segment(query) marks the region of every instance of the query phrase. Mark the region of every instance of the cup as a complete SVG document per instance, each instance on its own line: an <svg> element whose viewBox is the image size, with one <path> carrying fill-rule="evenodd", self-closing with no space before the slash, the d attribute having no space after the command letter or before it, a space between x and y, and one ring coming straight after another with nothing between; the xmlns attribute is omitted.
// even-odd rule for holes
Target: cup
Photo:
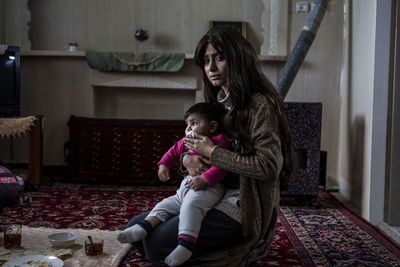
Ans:
<svg viewBox="0 0 400 267"><path fill-rule="evenodd" d="M85 251L86 255L91 256L101 255L103 252L104 240L99 238L93 237L92 239L92 243L90 240L86 239L85 240Z"/></svg>
<svg viewBox="0 0 400 267"><path fill-rule="evenodd" d="M70 44L67 48L67 50L71 52L76 51L77 51L77 46L71 45Z"/></svg>
<svg viewBox="0 0 400 267"><path fill-rule="evenodd" d="M21 225L15 224L10 224L12 225L7 225L4 229L4 247L7 249L20 248L21 246L22 229Z"/></svg>
<svg viewBox="0 0 400 267"><path fill-rule="evenodd" d="M78 49L78 44L76 43L68 43L68 44L65 48L67 51L72 52L79 50Z"/></svg>

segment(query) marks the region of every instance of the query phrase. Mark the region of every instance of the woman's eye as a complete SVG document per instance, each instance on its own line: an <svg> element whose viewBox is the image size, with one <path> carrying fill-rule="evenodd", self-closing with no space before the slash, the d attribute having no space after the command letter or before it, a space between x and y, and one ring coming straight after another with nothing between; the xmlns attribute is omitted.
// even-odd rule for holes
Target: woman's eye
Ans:
<svg viewBox="0 0 400 267"><path fill-rule="evenodd" d="M216 56L216 60L219 61L223 61L224 59L225 58L221 55L217 55L219 56Z"/></svg>
<svg viewBox="0 0 400 267"><path fill-rule="evenodd" d="M192 124L192 126L195 126L199 123L197 121L193 121Z"/></svg>
<svg viewBox="0 0 400 267"><path fill-rule="evenodd" d="M209 64L210 60L211 59L207 58L204 60L204 64L206 65Z"/></svg>

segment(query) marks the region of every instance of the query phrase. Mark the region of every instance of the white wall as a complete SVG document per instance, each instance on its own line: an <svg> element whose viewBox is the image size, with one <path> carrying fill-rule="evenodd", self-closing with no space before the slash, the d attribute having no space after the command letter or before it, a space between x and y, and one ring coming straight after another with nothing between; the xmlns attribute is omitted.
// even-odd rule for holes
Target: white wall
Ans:
<svg viewBox="0 0 400 267"><path fill-rule="evenodd" d="M369 191L370 195L368 206L369 210L369 217L368 219L371 223L376 224L383 222L385 205L385 186L388 175L386 169L389 163L387 165L388 127L388 111L392 101L391 86L391 80L395 74L391 73L393 68L392 63L393 54L392 49L393 39L392 32L392 6L393 8L392 0L378 1L376 10L375 47L374 80L373 110L372 121L371 165L371 179Z"/></svg>
<svg viewBox="0 0 400 267"><path fill-rule="evenodd" d="M12 45L19 46L22 51L31 50L30 42L28 34L29 26L31 19L30 13L28 9L28 0L3 0L2 8L4 17L3 24L0 24L1 29L0 32L3 31L4 41L7 45Z"/></svg>
<svg viewBox="0 0 400 267"><path fill-rule="evenodd" d="M32 15L30 31L32 50L63 50L67 43L72 41L77 42L82 50L125 51L131 52L139 49L139 43L134 37L135 29L142 28L148 31L149 37L143 44L145 51L156 51L192 53L199 37L208 29L210 20L238 21L247 21L248 35L252 43L258 48L262 41L260 34L260 20L264 8L261 1L227 0L123 0L116 1L102 0L74 0L67 3L63 0L35 0L28 3Z"/></svg>
<svg viewBox="0 0 400 267"><path fill-rule="evenodd" d="M355 0L345 2L351 6L351 18L349 22L349 42L348 65L343 68L349 71L342 76L347 80L342 82L341 96L342 100L341 112L340 149L339 155L340 191L351 203L362 216L375 225L383 221L385 174L386 138L386 127L389 80L390 44L390 0L380 1L371 1Z"/></svg>

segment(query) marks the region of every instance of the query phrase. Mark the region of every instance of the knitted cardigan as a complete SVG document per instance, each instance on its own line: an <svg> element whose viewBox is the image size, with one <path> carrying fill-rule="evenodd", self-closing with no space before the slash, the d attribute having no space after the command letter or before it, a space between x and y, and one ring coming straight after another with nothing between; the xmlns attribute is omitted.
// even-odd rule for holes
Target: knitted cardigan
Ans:
<svg viewBox="0 0 400 267"><path fill-rule="evenodd" d="M240 201L243 242L194 258L187 263L192 266L205 266L209 267L216 266L220 267L227 266L249 266L265 254L271 243L277 219L279 204L279 176L283 162L278 122L276 112L263 95L257 93L252 99L248 129L255 148L254 154L242 155L217 146L213 151L211 157L211 164L221 168L240 175Z"/></svg>

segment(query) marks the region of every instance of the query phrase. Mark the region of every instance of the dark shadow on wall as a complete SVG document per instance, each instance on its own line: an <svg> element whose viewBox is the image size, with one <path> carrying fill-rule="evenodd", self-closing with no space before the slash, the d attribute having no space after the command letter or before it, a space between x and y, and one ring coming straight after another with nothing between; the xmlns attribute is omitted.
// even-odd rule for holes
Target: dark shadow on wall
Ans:
<svg viewBox="0 0 400 267"><path fill-rule="evenodd" d="M260 54L260 48L262 44L262 40L257 39L257 34L254 30L252 26L248 23L247 22L246 29L246 38L252 45L256 52L256 54Z"/></svg>
<svg viewBox="0 0 400 267"><path fill-rule="evenodd" d="M351 156L349 164L350 174L349 180L350 192L350 199L351 203L354 203L356 208L361 212L362 210L363 188L364 178L364 174L365 140L365 118L361 116L357 116L354 121L354 122L350 128L351 137L349 150Z"/></svg>
<svg viewBox="0 0 400 267"><path fill-rule="evenodd" d="M66 12L66 8L70 8L70 5L61 4L57 1L41 0L30 0L28 3L28 9L30 10L31 18L29 25L28 37L31 42L31 50L63 50L66 45L67 45L66 34L69 28L81 27L79 26L80 21L72 22L75 25L69 25L65 20L65 16L59 15ZM55 14L50 15L46 13L49 9L54 10ZM55 32L63 33L56 36L53 33Z"/></svg>
<svg viewBox="0 0 400 267"><path fill-rule="evenodd" d="M33 1L28 1L28 8L30 12L31 16L31 20L29 23L28 38L31 42L31 49L33 50L37 50L39 46L34 38L34 37L36 34L35 30L37 27L38 26L36 22L37 22L37 18L35 16L36 13L35 6L38 6L33 3Z"/></svg>
<svg viewBox="0 0 400 267"><path fill-rule="evenodd" d="M343 162L344 169L340 170L345 172L344 177L347 181L349 200L356 213L361 214L362 208L363 186L363 181L364 155L365 149L364 145L365 131L365 118L360 116L353 117L354 111L353 105L355 100L352 84L352 58L350 54L348 58L348 70L346 86L348 96L346 106L347 104L347 131L344 142L347 141L348 148L344 147L346 155L342 155L347 159L348 162ZM349 18L348 33L348 49L349 53L353 50L352 37L352 22ZM349 12L348 17L352 18L352 4L349 0Z"/></svg>

